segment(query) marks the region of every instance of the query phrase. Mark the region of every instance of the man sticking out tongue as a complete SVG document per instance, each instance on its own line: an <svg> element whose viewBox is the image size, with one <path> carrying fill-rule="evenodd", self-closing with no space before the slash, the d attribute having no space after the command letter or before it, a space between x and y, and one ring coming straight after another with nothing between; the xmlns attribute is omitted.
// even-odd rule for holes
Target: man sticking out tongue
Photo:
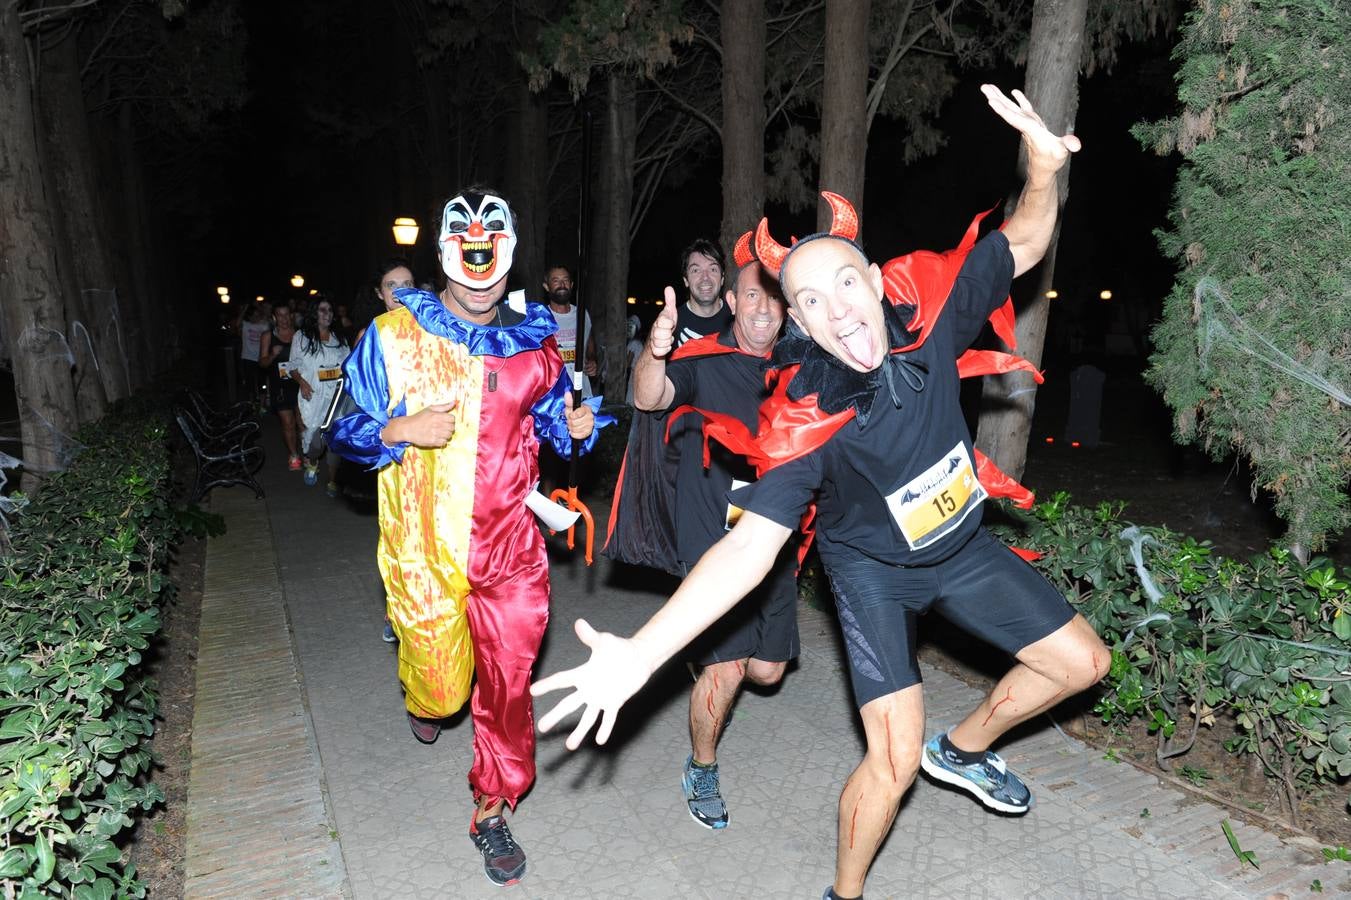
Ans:
<svg viewBox="0 0 1351 900"><path fill-rule="evenodd" d="M1057 216L1056 174L1080 145L1076 137L1052 135L1024 96L982 87L993 111L1021 133L1028 159L1027 180L1015 211L1002 228L977 241L975 223L960 247L943 254L913 253L878 268L855 241L858 217L845 199L826 194L835 211L833 229L783 248L761 221L754 247L762 267L780 279L792 326L775 347L770 365L780 372L777 391L760 410L760 428L752 438L729 423L709 434L746 454L760 471L760 480L727 496L744 511L735 527L705 553L667 604L629 639L598 632L579 619L576 633L593 651L588 663L539 681L533 693L574 688L539 724L546 731L576 709L583 712L566 745L575 749L600 716L598 743L608 740L619 707L667 660L759 584L813 502L818 549L834 591L868 750L840 791L836 870L825 897L859 898L870 865L920 767L937 781L965 790L988 808L1019 815L1033 805L1029 789L990 748L1007 730L1095 683L1106 673L1111 654L1089 625L1042 576L982 528L979 514L986 496L1027 493L991 476L992 468L974 449L959 407L959 376L1028 365L1007 354L968 350L989 319L1003 337L1013 335L1007 297L1011 279L1037 264L1048 247ZM925 741L922 687L913 649L917 617L932 608L1017 661L972 713Z"/></svg>

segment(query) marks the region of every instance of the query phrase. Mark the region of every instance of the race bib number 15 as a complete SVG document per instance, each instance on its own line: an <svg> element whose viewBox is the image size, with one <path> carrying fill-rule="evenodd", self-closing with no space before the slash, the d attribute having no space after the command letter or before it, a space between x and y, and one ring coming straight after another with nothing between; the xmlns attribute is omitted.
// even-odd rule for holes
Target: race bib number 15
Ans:
<svg viewBox="0 0 1351 900"><path fill-rule="evenodd" d="M919 550L934 543L957 528L972 511L989 495L976 478L974 466L964 444L960 442L939 461L886 498L888 506L911 550Z"/></svg>

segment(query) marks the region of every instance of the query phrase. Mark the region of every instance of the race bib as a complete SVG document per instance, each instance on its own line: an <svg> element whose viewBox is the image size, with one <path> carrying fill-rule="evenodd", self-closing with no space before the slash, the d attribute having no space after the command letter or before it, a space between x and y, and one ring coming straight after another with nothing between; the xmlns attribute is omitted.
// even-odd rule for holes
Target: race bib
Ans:
<svg viewBox="0 0 1351 900"><path fill-rule="evenodd" d="M332 368L322 368L318 370L318 380L321 382L326 382L338 380L344 376L341 367L334 367Z"/></svg>
<svg viewBox="0 0 1351 900"><path fill-rule="evenodd" d="M975 469L965 445L960 442L939 461L886 498L887 504L911 550L919 550L941 539L958 527L972 510L976 509L989 494L976 478Z"/></svg>
<svg viewBox="0 0 1351 900"><path fill-rule="evenodd" d="M560 348L560 355L564 364L570 364L574 362L575 356L575 348L568 347L570 348Z"/></svg>
<svg viewBox="0 0 1351 900"><path fill-rule="evenodd" d="M729 501L726 509L724 529L729 532L736 524L744 510ZM730 491L735 491L741 488L748 486L750 482L738 480L734 478L731 485Z"/></svg>

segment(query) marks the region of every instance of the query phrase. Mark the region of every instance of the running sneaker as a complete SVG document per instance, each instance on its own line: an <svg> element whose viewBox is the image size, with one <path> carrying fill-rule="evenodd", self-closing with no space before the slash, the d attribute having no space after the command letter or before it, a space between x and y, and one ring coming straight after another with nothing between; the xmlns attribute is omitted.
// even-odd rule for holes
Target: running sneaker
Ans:
<svg viewBox="0 0 1351 900"><path fill-rule="evenodd" d="M1029 790L1017 775L1008 769L1006 763L995 753L986 751L981 761L970 765L961 765L946 755L940 747L940 736L936 736L925 745L921 760L921 767L930 777L968 792L989 808L1012 814L1026 813L1034 803Z"/></svg>
<svg viewBox="0 0 1351 900"><path fill-rule="evenodd" d="M517 883L526 871L526 856L524 850L516 843L504 818L500 815L490 817L482 821L476 821L477 812L471 817L470 838L483 855L485 876L499 887Z"/></svg>
<svg viewBox="0 0 1351 900"><path fill-rule="evenodd" d="M705 827L716 830L725 828L729 822L728 810L720 794L718 765L714 765L708 767L694 766L692 754L687 760L682 773L682 786L690 814L695 821Z"/></svg>
<svg viewBox="0 0 1351 900"><path fill-rule="evenodd" d="M288 469L291 471L299 471L302 467L301 457L297 456L290 456L288 460Z"/></svg>
<svg viewBox="0 0 1351 900"><path fill-rule="evenodd" d="M317 465L305 464L303 468L303 480L305 485L310 486L317 485L318 469Z"/></svg>
<svg viewBox="0 0 1351 900"><path fill-rule="evenodd" d="M395 643L398 639L393 629L392 624L389 620L385 620L382 635L382 640L387 643Z"/></svg>

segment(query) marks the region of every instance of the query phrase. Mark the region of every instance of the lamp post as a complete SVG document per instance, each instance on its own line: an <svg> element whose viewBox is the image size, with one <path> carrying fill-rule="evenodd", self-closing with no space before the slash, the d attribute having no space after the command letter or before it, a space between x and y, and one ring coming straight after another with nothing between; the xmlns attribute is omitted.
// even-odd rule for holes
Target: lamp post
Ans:
<svg viewBox="0 0 1351 900"><path fill-rule="evenodd" d="M395 243L401 246L411 246L416 243L419 231L419 226L415 219L408 217L399 217L394 220L392 228Z"/></svg>
<svg viewBox="0 0 1351 900"><path fill-rule="evenodd" d="M299 274L294 274L290 279L291 286L298 289L304 287L305 281L303 275Z"/></svg>

